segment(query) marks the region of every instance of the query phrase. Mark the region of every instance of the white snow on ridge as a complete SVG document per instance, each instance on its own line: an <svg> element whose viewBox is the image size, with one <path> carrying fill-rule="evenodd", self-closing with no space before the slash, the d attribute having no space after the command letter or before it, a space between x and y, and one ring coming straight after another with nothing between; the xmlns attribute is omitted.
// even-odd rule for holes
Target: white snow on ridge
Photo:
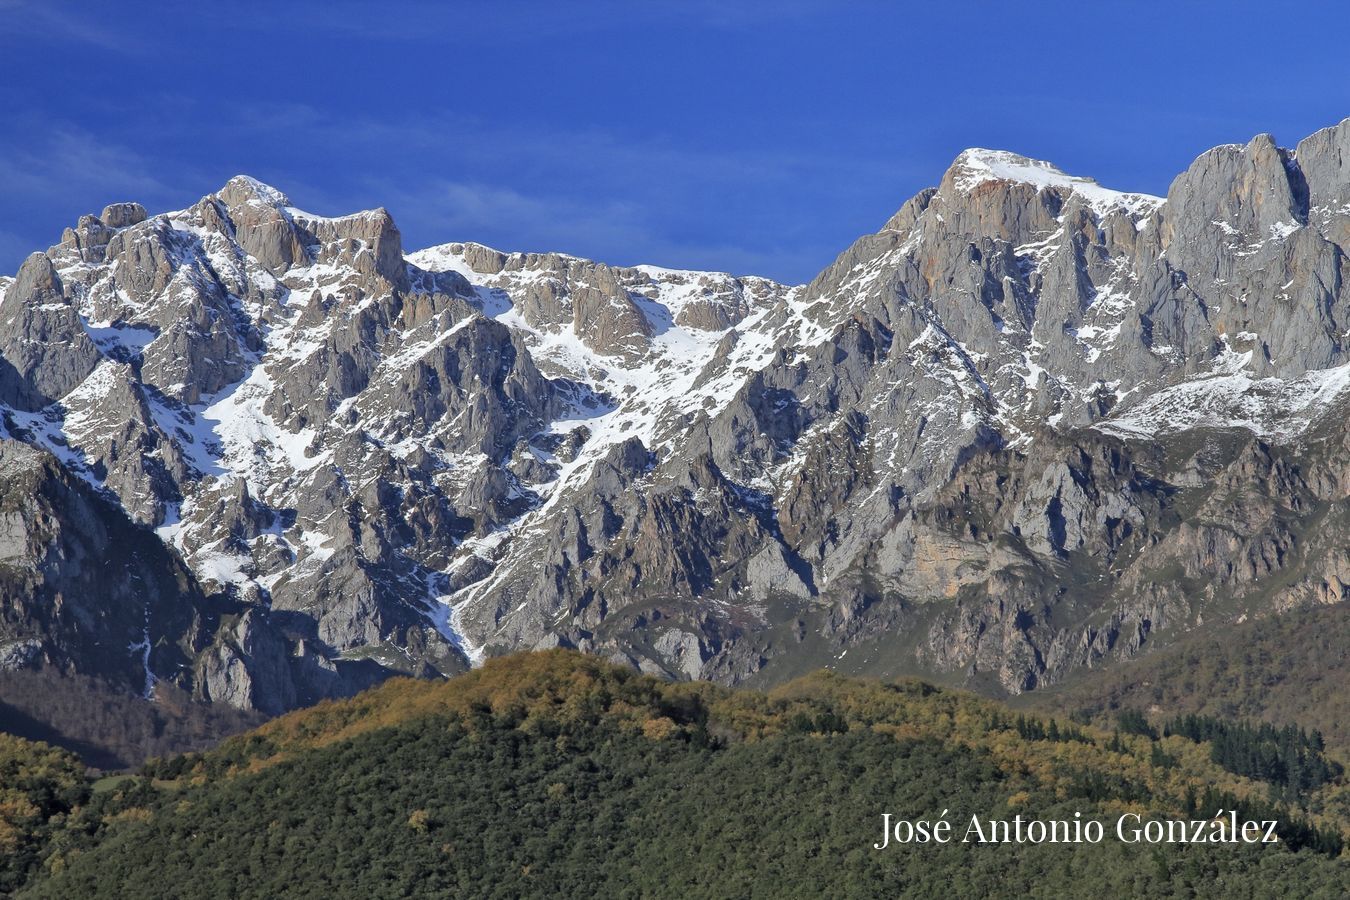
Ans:
<svg viewBox="0 0 1350 900"><path fill-rule="evenodd" d="M1039 189L1052 188L1067 189L1083 198L1101 215L1115 208L1121 208L1134 215L1146 215L1165 202L1163 198L1141 193L1116 191L1103 187L1091 178L1069 175L1048 162L1032 159L1008 151L973 148L960 153L953 165L956 172L954 183L960 191L969 191L986 182L997 181L1031 184Z"/></svg>
<svg viewBox="0 0 1350 900"><path fill-rule="evenodd" d="M380 209L370 209L339 216L325 216L317 214L292 206L279 204L284 212L295 220L330 223L363 219L371 219L380 218L386 214Z"/></svg>
<svg viewBox="0 0 1350 900"><path fill-rule="evenodd" d="M896 267L912 263L920 227L902 243L856 264L824 298L760 278L652 266L606 267L602 280L590 261L560 253L500 254L480 244L443 244L404 256L416 290L448 290L467 296L485 317L510 327L528 347L530 358L574 400L574 408L542 426L551 435L572 435L568 453L516 446L553 467L548 476L513 468L506 495L531 507L489 533L447 546L434 563L416 560L414 601L427 604L430 623L476 665L492 637L475 630L472 644L464 626L486 627L472 605L532 562L533 537L550 527L551 510L577 501L593 468L623 441L637 437L649 451L678 452L698 415L717 416L775 358L815 349L835 336L853 312L888 289ZM270 591L279 579L311 574L346 545L343 519L277 517L252 546L264 551L274 543L294 551L289 569L212 537L209 504L230 499L229 482L247 478L251 496L280 509L303 495L296 484L327 465L359 488L383 475L362 469L362 447L342 442L347 431L358 428L372 444L402 460L420 448L436 458L438 486L459 488L490 467L507 465L480 452L449 455L431 439L460 427L456 418L409 432L379 392L345 396L335 416L303 429L278 386L311 362L337 328L379 297L323 308L332 314L303 316L303 297L340 294L363 270L330 248L274 277L224 235L203 227L189 209L150 220L175 232L171 248L182 264L168 287L137 307L109 278L100 304L80 305L85 330L107 357L68 398L70 408L14 416L15 426L93 479L85 453L122 427L124 412L109 400L128 368L159 336L155 304L188 303L210 269L263 343L250 342L242 378L189 406L148 389L135 396L203 478L201 491L170 507L158 535L181 551L202 581L244 589L254 584ZM867 435L898 478L943 460L934 449L993 425L1016 446L1032 441L1031 416L1045 416L1034 395L1061 384L1025 324L996 317L997 346L957 340L936 317L907 346L909 366L875 370L892 380L875 397L876 418L922 414L925 435L902 446L899 427ZM1350 365L1288 380L1252 378L1241 355L1230 353L1208 375L1177 384L1094 426L1117 435L1143 438L1195 428L1237 427L1278 439L1303 433L1350 385ZM1158 197L1113 191L1045 163L1002 151L970 150L960 155L950 177L956 190L969 191L995 181L1072 192L1100 215L1123 212L1139 223L1166 201ZM1130 258L1116 257L1072 335L1088 365L1110 353L1135 302ZM392 382L481 317L456 307L454 321L395 320L377 348L370 384ZM571 290L601 287L623 329L629 328L634 307L650 327L595 340L572 324ZM809 459L807 452L834 422L820 421L799 438L786 461L770 464L752 486L769 493ZM1042 268L1064 238L1063 228L1014 249L1025 273ZM376 215L375 211L330 219L293 208L280 192L249 180L259 200L300 221L335 222ZM916 380L939 384L920 400L905 387ZM1123 400L1119 381L1095 381L1082 391L1110 390ZM1288 237L1298 226L1282 223L1270 229L1271 241ZM468 262L481 252L494 272L478 272ZM460 279L423 277L424 272L456 272ZM717 329L724 312L737 324ZM1045 417L1053 428L1065 413ZM496 565L484 578L482 560ZM0 299L12 280L0 279Z"/></svg>
<svg viewBox="0 0 1350 900"><path fill-rule="evenodd" d="M591 432L573 461L561 463L554 481L531 486L539 498L539 505L471 551L498 559L493 574L451 595L431 595L436 627L476 661L483 650L465 644L458 623L468 604L492 590L518 563L513 554L528 552L528 546L513 542L546 525L548 512L585 483L587 474L614 446L635 436L651 451L669 447L684 437L683 417L703 412L713 416L727 404L753 374L768 364L780 346L810 347L827 340L832 332L808 314L799 288L784 288L767 279L642 265L630 268L646 278L626 285L630 299L648 321L653 334L639 353L606 354L593 349L568 323L561 326L536 326L510 301L510 294L540 278L557 276L545 269L521 267L527 254L510 254L511 265L499 273L479 273L469 266L460 246L451 243L408 254L409 263L427 271L454 271L466 278L481 298L491 295L498 305L483 308L487 315L524 334L533 359L547 375L561 375L587 387L599 403L596 407L577 406L573 414L550 423L549 432L563 435L583 425ZM750 313L734 326L718 330L706 330L677 323L679 312L692 302L732 295L738 289ZM718 359L718 348L727 342L726 356Z"/></svg>
<svg viewBox="0 0 1350 900"><path fill-rule="evenodd" d="M1269 378L1254 379L1246 372L1236 372L1191 380L1160 391L1119 415L1096 423L1093 427L1107 433L1129 438L1148 438L1199 428L1241 428L1265 438L1286 440L1303 434L1327 412L1329 405L1350 388L1350 363L1339 367L1311 372L1292 380Z"/></svg>
<svg viewBox="0 0 1350 900"><path fill-rule="evenodd" d="M250 176L241 174L233 177L226 185L238 183L246 186L256 195L257 201L250 202L261 202L273 206L283 207L289 204L289 200L285 194L278 189Z"/></svg>

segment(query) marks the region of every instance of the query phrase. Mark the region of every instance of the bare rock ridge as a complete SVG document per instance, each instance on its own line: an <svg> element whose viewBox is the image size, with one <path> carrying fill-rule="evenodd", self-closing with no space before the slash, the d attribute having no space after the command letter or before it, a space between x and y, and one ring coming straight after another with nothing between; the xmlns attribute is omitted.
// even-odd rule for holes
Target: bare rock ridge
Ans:
<svg viewBox="0 0 1350 900"><path fill-rule="evenodd" d="M1120 192L1006 151L968 150L876 232L859 239L807 285L450 243L408 254L387 210L331 218L298 210L282 192L242 175L185 210L155 215L130 202L85 217L0 284L0 479L6 480L0 538L7 605L0 627L0 667L47 666L105 676L140 692L168 680L202 699L272 712L357 690L392 673L447 674L506 650L570 645L672 677L770 680L826 664L857 673L915 671L1017 693L1209 623L1341 600L1350 581L1350 555L1334 536L1350 520L1349 321L1350 119L1283 150L1268 136L1202 153L1161 198Z"/></svg>

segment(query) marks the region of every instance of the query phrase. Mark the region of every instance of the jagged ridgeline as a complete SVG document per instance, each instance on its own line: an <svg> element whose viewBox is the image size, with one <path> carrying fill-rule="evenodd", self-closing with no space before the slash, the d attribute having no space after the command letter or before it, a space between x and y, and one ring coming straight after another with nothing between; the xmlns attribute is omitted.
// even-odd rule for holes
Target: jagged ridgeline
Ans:
<svg viewBox="0 0 1350 900"><path fill-rule="evenodd" d="M668 677L771 684L826 665L861 674L923 673L996 691L1025 692L1131 655L1195 628L1341 600L1350 569L1347 553L1347 250L1350 246L1350 120L1282 150L1269 136L1204 152L1161 198L1118 192L1011 153L973 150L806 285L448 244L408 254L386 210L330 218L302 211L279 191L242 176L186 209L154 216L130 202L84 218L0 285L0 477L5 478L0 666L80 672L150 696L159 684L199 699L271 714L362 689L392 674L449 675L508 650L570 646Z"/></svg>
<svg viewBox="0 0 1350 900"><path fill-rule="evenodd" d="M886 684L821 673L765 693L659 680L576 653L554 651L508 657L446 682L394 680L365 694L282 717L213 751L152 762L142 774L82 783L69 756L30 745L0 744L0 769L24 776L0 801L0 838L9 847L1 887L32 898L163 897L577 896L719 897L736 896L1284 896L1340 898L1346 883L1340 828L1345 824L1344 783L1323 784L1307 809L1270 804L1265 783L1240 777L1211 762L1209 746L1184 736L1150 737L1014 713L998 703L913 680ZM874 848L881 840L881 814L934 820L946 812L959 839L975 815L982 820L1103 818L1110 824L1124 815L1209 819L1220 807L1251 819L1278 819L1282 841L1277 845L1080 843L951 843Z"/></svg>

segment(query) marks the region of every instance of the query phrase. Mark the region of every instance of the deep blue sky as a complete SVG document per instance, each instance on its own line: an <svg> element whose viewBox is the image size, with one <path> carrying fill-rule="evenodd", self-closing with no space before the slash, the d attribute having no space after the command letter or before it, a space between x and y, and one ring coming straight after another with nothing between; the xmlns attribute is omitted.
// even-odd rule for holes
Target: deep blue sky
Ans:
<svg viewBox="0 0 1350 900"><path fill-rule="evenodd" d="M571 2L117 4L0 0L0 272L13 272L26 253L57 241L63 226L113 200L137 199L154 211L186 206L242 171L279 186L301 207L329 215L384 204L402 227L407 249L466 238L506 249L561 250L611 261L754 272L792 281L808 279L859 234L874 230L916 190L936 182L953 157L967 145L1003 148L1050 160L1111 187L1164 193L1172 177L1204 149L1269 130L1285 145L1350 115L1350 30L1340 4L1165 2L823 2L734 3L730 0Z"/></svg>

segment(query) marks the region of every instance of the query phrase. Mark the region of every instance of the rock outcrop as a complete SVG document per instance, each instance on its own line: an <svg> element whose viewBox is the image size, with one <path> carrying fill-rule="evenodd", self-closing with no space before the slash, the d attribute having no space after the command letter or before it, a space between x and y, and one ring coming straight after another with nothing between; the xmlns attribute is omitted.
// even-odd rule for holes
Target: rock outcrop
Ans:
<svg viewBox="0 0 1350 900"><path fill-rule="evenodd" d="M1350 515L1347 446L1350 208L1350 124L1342 123L1283 150L1269 136L1203 153L1162 198L1117 192L1010 152L973 150L805 285L448 244L404 256L399 230L384 209L333 218L303 212L278 190L241 176L187 209L155 216L128 202L85 217L0 287L0 400L15 469L65 492L56 500L22 482L17 511L0 523L4 564L18 574L0 664L103 669L126 684L170 678L203 699L273 712L362 688L391 673L429 676L457 671L489 654L530 647L574 646L672 677L769 680L823 665L872 674L914 670L1011 693L1035 688L1210 622L1341 600L1350 581L1350 559L1334 536ZM161 586L134 603L116 579L94 586L76 563L116 552L98 530L108 519L140 542L130 571Z"/></svg>

